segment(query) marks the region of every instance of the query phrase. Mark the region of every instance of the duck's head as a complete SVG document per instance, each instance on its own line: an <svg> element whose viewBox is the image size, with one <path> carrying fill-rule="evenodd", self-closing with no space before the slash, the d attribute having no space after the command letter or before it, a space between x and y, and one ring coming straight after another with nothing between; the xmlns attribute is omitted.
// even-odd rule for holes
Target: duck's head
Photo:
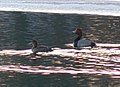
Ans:
<svg viewBox="0 0 120 87"><path fill-rule="evenodd" d="M78 26L78 29L77 27L75 31L72 32L74 33L81 37L82 35L82 31Z"/></svg>
<svg viewBox="0 0 120 87"><path fill-rule="evenodd" d="M32 44L33 48L37 47L37 41L36 40L32 40Z"/></svg>

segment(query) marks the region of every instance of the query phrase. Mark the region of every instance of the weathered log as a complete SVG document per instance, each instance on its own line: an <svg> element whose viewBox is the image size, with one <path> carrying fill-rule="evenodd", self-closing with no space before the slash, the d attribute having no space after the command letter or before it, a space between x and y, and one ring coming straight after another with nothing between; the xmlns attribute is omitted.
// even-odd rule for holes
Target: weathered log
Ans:
<svg viewBox="0 0 120 87"><path fill-rule="evenodd" d="M98 47L105 48L120 48L120 44L115 44L103 43L96 43L97 48ZM68 44L65 44L66 47L70 48L74 48L72 43Z"/></svg>
<svg viewBox="0 0 120 87"><path fill-rule="evenodd" d="M103 57L103 58L107 56L108 57L113 56L111 55L120 56L120 49L116 49L115 47L115 49L111 48L112 49L100 48L93 48L91 49L84 49L80 50L72 49L57 49L50 52L39 52L37 53L39 57L40 56L54 56L69 57L85 57L92 56L90 57L94 56ZM29 49L25 50L4 50L0 51L0 55L3 56L7 55L8 56L12 56L16 55L21 56L30 56L31 53L32 55L32 51Z"/></svg>

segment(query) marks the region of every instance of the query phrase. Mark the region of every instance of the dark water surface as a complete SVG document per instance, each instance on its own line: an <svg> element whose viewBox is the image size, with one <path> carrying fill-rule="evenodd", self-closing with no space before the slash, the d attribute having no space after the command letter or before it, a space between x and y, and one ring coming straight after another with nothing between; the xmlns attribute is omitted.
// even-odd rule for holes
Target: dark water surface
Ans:
<svg viewBox="0 0 120 87"><path fill-rule="evenodd" d="M56 14L34 13L12 12L0 12L0 48L1 50L6 49L27 49L32 47L28 44L32 39L37 39L40 44L44 44L53 47L65 48L64 44L69 43L71 43L75 37L75 35L71 32L78 26L80 26L83 31L83 38L87 38L94 41L98 43L120 43L120 17L105 16L87 15L77 15L73 14L69 15L65 14ZM46 74L24 73L18 72L16 73L12 71L10 72L0 72L0 87L119 87L120 85L120 80L116 78L114 79L106 75L99 75L79 74L75 75L69 74ZM20 66L18 65L25 66L37 66L49 67L47 66L54 67L63 67L61 68L71 67L75 69L83 68L87 68L83 66L85 65L79 65L79 66L73 61L78 61L73 58L61 57L44 57L33 60L30 58L22 56L23 57L15 56L1 56L0 59L0 65L11 65ZM84 61L87 62L86 58Z"/></svg>

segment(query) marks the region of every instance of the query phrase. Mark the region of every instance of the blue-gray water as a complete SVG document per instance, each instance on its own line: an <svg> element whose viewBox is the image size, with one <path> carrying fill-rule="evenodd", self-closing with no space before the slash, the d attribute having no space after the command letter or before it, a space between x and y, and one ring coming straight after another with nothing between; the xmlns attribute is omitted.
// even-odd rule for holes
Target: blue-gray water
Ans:
<svg viewBox="0 0 120 87"><path fill-rule="evenodd" d="M87 38L92 40L98 43L120 43L120 38L119 34L120 30L120 17L106 16L87 15L63 14L58 14L34 13L12 12L0 12L0 48L1 50L6 49L16 49L14 50L23 49L28 49L32 47L28 44L32 39L37 39L40 44L44 44L53 47L65 48L64 44L69 43L71 43L75 37L75 35L71 32L78 26L80 26L83 31L83 38ZM94 75L86 74L55 74L51 74L29 73L15 72L13 71L9 72L7 71L3 71L5 72L0 72L0 87L119 87L120 83L120 80L116 78L112 78L108 75L102 75L92 74ZM87 67L83 64L76 63L80 61L80 60L68 57L55 57L57 56L42 57L35 60L33 60L29 57L23 56L1 56L0 59L0 65L2 66L6 65L11 66L11 65L18 66L22 66L39 67L43 66L43 69L47 69L45 67L57 67L68 68L73 69L71 68L77 69L81 68L86 69ZM87 63L88 59L83 59L83 61Z"/></svg>

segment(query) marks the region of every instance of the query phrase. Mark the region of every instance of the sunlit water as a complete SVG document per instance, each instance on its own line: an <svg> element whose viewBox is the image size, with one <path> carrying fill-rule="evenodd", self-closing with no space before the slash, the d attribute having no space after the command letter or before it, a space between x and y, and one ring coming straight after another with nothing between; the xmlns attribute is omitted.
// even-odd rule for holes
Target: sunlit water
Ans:
<svg viewBox="0 0 120 87"><path fill-rule="evenodd" d="M54 13L58 13L75 14L90 14L105 15L120 16L120 1L114 0L33 0L35 1L31 0L0 0L0 10L3 11L15 11L32 12L37 12Z"/></svg>
<svg viewBox="0 0 120 87"><path fill-rule="evenodd" d="M109 56L105 54L103 59L103 55L99 54L100 57L96 58L92 58L80 57L76 53L75 57L67 57L53 56L49 56L39 57L35 59L31 58L31 56L22 56L18 55L10 56L8 55L0 56L0 87L81 87L115 87L120 85L119 81L120 75L120 65L119 56L113 55L109 57ZM20 12L0 12L0 49L2 50L6 50L13 49L17 51L20 50L27 50L31 48L31 44L30 46L29 43L32 39L37 39L39 43L39 44L43 44L47 45L51 47L58 47L64 49L66 48L64 44L68 43L72 43L73 39L74 41L75 35L71 32L78 26L80 26L83 31L83 38L87 38L94 41L98 43L120 43L120 38L119 34L120 30L120 17L106 16L87 15L65 14L55 14L49 13L51 14L41 13L34 13L30 12L26 13ZM88 54L83 53L84 57ZM4 5L4 1L2 1L3 3L2 4ZM115 3L114 1L115 5L116 7L116 1ZM47 3L46 1L45 4ZM94 53L93 56L95 55Z"/></svg>

